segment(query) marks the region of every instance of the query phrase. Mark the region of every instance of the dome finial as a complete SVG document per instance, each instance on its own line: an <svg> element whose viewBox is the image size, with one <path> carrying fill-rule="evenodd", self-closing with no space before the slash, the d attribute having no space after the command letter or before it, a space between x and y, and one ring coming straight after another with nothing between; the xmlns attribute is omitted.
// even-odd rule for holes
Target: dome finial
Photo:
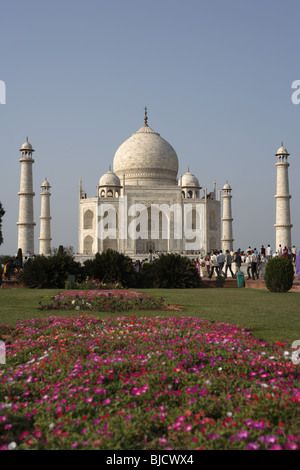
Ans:
<svg viewBox="0 0 300 470"><path fill-rule="evenodd" d="M147 106L145 106L144 111L145 109L145 113L144 120L145 126L148 126L147 121L148 121L147 112Z"/></svg>
<svg viewBox="0 0 300 470"><path fill-rule="evenodd" d="M111 171L111 165L109 165L109 171Z"/></svg>

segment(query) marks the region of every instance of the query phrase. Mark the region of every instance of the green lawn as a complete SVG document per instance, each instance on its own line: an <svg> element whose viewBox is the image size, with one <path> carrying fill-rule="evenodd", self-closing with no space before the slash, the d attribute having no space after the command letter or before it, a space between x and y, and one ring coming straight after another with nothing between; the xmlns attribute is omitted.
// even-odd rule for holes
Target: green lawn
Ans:
<svg viewBox="0 0 300 470"><path fill-rule="evenodd" d="M167 303L183 306L182 312L130 312L131 315L145 316L166 315L172 316L181 315L200 318L206 320L235 324L248 327L256 338L269 342L286 341L290 344L296 340L300 340L300 293L272 293L265 291L247 289L214 288L210 289L185 289L181 290L169 289L144 289L140 292L163 297ZM18 320L40 317L67 315L73 314L71 312L47 311L40 311L38 302L57 293L59 290L0 289L0 324L15 325ZM109 316L106 314L91 312L95 316ZM115 316L121 314L111 314Z"/></svg>

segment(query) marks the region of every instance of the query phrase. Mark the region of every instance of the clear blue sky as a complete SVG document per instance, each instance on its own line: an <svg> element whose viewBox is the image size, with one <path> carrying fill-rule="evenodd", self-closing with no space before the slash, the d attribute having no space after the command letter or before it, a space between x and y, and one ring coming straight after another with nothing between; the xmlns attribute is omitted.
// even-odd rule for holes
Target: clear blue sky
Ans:
<svg viewBox="0 0 300 470"><path fill-rule="evenodd" d="M148 107L149 125L171 144L177 152L182 174L189 168L198 178L201 185L211 190L215 179L218 190L228 181L232 187L235 248L275 244L275 207L276 179L275 154L282 141L289 151L292 230L292 243L300 248L299 199L300 106L292 103L292 81L300 79L299 54L299 32L300 4L298 0L277 1L273 0L155 0L148 2L132 0L87 0L19 1L11 0L1 5L0 45L1 49L0 77L6 84L6 105L0 105L0 152L1 156L0 199L6 211L3 221L4 244L0 248L0 254L15 254L17 250L18 193L20 178L19 149L27 137L35 149L33 170L35 198L35 251L39 249L40 186L46 176L51 185L52 246L71 245L78 250L78 185L81 177L89 198L95 196L99 179L109 166L119 145L143 125L144 105Z"/></svg>

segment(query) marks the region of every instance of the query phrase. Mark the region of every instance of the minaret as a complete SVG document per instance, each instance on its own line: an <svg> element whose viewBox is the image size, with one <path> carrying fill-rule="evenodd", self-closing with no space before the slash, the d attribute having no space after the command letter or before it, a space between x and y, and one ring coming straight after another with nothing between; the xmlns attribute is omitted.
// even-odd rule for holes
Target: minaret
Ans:
<svg viewBox="0 0 300 470"><path fill-rule="evenodd" d="M23 255L34 254L34 226L36 225L34 222L33 199L35 195L33 191L32 168L34 161L32 157L34 150L29 142L27 137L26 141L22 146L20 150L22 155L20 160L21 166L20 189L18 194L19 198L19 221L17 222L18 230L18 249L21 248Z"/></svg>
<svg viewBox="0 0 300 470"><path fill-rule="evenodd" d="M233 220L232 215L231 201L232 197L231 193L232 189L227 181L223 188L223 197L222 195L223 203L223 208L222 227L223 231L222 244L222 251L225 252L226 250L233 251L233 240L234 242L232 224Z"/></svg>
<svg viewBox="0 0 300 470"><path fill-rule="evenodd" d="M50 219L51 221L50 212L50 195L51 197L50 189L51 187L46 178L41 187L41 205L40 228L40 236L39 238L40 242L40 246L39 255L49 255L51 252L51 241L52 239L50 233Z"/></svg>
<svg viewBox="0 0 300 470"><path fill-rule="evenodd" d="M276 200L276 224L274 225L276 230L276 251L279 252L279 245L281 245L282 251L286 245L286 248L291 247L291 230L292 226L290 218L290 202L291 196L289 193L288 166L289 168L288 158L289 154L286 149L282 144L276 153L277 161L276 165L277 169L277 186L275 198Z"/></svg>

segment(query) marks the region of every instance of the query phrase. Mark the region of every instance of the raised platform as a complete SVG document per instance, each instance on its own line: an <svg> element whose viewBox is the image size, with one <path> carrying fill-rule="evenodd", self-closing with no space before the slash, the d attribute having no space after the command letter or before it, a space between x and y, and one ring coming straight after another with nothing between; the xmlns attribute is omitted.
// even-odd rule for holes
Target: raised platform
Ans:
<svg viewBox="0 0 300 470"><path fill-rule="evenodd" d="M245 288L267 290L264 280L263 280L257 279L259 280L245 280ZM300 292L300 282L299 280L295 278L293 285L289 292Z"/></svg>
<svg viewBox="0 0 300 470"><path fill-rule="evenodd" d="M201 280L201 287L206 288L215 288L219 287L228 288L238 288L237 279L229 278L225 279L223 285L218 282L215 278L210 279L204 276ZM244 282L245 286L243 287L249 289L268 290L263 279L253 280L249 280L245 279ZM295 278L293 285L289 292L300 292L300 280Z"/></svg>
<svg viewBox="0 0 300 470"><path fill-rule="evenodd" d="M224 283L220 284L215 278L210 279L206 277L202 277L204 278L201 278L201 287L206 288L215 288L219 287L230 288L236 288L237 286L237 280L232 278L229 278L225 279Z"/></svg>
<svg viewBox="0 0 300 470"><path fill-rule="evenodd" d="M20 281L19 279L15 277L11 277L8 281L8 279L2 279L1 289L7 289L24 288L24 286Z"/></svg>

